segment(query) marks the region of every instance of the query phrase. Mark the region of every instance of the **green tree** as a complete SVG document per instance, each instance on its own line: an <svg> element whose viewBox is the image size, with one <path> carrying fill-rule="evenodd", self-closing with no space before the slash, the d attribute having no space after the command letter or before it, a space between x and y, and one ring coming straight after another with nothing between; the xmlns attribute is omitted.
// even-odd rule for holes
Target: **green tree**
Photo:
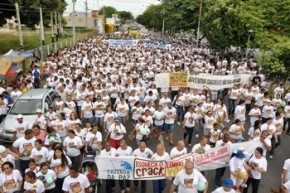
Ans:
<svg viewBox="0 0 290 193"><path fill-rule="evenodd" d="M162 20L164 16L164 13L162 5L150 5L145 11L142 15L140 15L136 18L137 22L145 26L146 28L150 29L159 30L159 32L162 28Z"/></svg>
<svg viewBox="0 0 290 193"><path fill-rule="evenodd" d="M127 11L120 11L118 12L119 18L120 18L122 23L124 24L126 20L133 20L134 18L134 17L131 12Z"/></svg>
<svg viewBox="0 0 290 193"><path fill-rule="evenodd" d="M118 13L117 9L113 8L115 7L110 6L106 6L105 9L106 18L107 17L112 17L112 14L117 14ZM103 15L103 13L104 7L102 7L99 11L99 15Z"/></svg>

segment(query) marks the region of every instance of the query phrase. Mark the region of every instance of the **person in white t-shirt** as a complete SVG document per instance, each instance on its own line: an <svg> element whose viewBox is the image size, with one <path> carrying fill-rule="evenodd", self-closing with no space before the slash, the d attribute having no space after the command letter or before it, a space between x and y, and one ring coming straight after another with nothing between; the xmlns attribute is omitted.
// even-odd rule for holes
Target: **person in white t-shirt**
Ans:
<svg viewBox="0 0 290 193"><path fill-rule="evenodd" d="M178 192L183 193L198 193L199 191L205 193L207 193L208 187L208 182L206 179L198 170L194 169L194 163L191 161L187 161L185 164L185 169L182 170L177 173L172 185L171 185L169 193L173 193L178 185ZM200 184L204 184L204 189L202 190L198 190L199 183Z"/></svg>
<svg viewBox="0 0 290 193"><path fill-rule="evenodd" d="M204 136L202 136L202 139L201 137L200 143L197 144L193 146L192 151L194 153L200 154L204 154L206 152L210 151L211 149L210 145L208 143L209 139L208 141L208 137Z"/></svg>
<svg viewBox="0 0 290 193"><path fill-rule="evenodd" d="M120 145L120 147L116 150L115 155L117 157L122 157L131 156L133 152L131 147L126 144L128 143L124 140L121 140ZM120 185L121 192L125 192L126 191L128 192L130 189L130 181L128 180L119 180L119 187Z"/></svg>
<svg viewBox="0 0 290 193"><path fill-rule="evenodd" d="M174 122L177 115L176 109L173 107L171 106L173 105L168 105L168 107L166 108L164 108L165 119L165 123L164 127L167 133L166 141L167 140L169 140L170 145L173 145L173 138Z"/></svg>
<svg viewBox="0 0 290 193"><path fill-rule="evenodd" d="M49 169L49 165L45 162L44 162L40 164L40 171L37 173L36 174L37 178L42 180L43 183L45 188L45 191L50 192L56 189L56 187L55 182L57 178L56 174L53 170Z"/></svg>
<svg viewBox="0 0 290 193"><path fill-rule="evenodd" d="M179 140L177 143L177 146L171 149L170 154L170 158L173 159L176 157L181 156L187 154L187 147L186 149L185 144L183 140Z"/></svg>
<svg viewBox="0 0 290 193"><path fill-rule="evenodd" d="M286 183L286 182L290 181L290 159L286 159L284 162L283 166L282 177L282 184Z"/></svg>
<svg viewBox="0 0 290 193"><path fill-rule="evenodd" d="M246 164L246 168L251 175L251 178L248 178L247 183L246 181L247 187L244 188L243 193L247 193L248 189L250 184L252 184L252 193L258 193L258 190L260 182L262 175L263 172L264 174L267 170L267 161L265 157L263 157L263 150L261 147L257 147L254 153L250 154L245 158Z"/></svg>
<svg viewBox="0 0 290 193"><path fill-rule="evenodd" d="M18 114L16 118L17 120L14 124L13 140L14 141L22 137L24 137L24 134L25 130L29 129L29 123L23 120L23 115L19 114Z"/></svg>
<svg viewBox="0 0 290 193"><path fill-rule="evenodd" d="M158 144L156 147L156 153L153 154L151 158L151 159L155 161L162 160L169 160L170 158L169 154L166 151L165 153L165 148L163 144ZM162 192L166 187L166 179L161 179L159 180L154 180L153 183L153 192L156 193L162 193Z"/></svg>
<svg viewBox="0 0 290 193"><path fill-rule="evenodd" d="M20 170L14 169L13 170L14 166L11 162L7 161L3 163L2 168L1 168L3 172L1 172L0 177L0 191L4 193L13 193L21 190L23 183L23 179L19 171Z"/></svg>
<svg viewBox="0 0 290 193"><path fill-rule="evenodd" d="M75 135L75 131L74 130L70 130L68 131L68 135L64 140L63 145L66 151L66 153L70 158L73 165L75 165L79 166L81 161L80 154L81 156L81 150L83 146L83 142L82 142L81 138Z"/></svg>
<svg viewBox="0 0 290 193"><path fill-rule="evenodd" d="M36 178L36 174L32 171L28 171L25 175L24 189L27 191L37 193L43 193L45 192L45 188L43 182Z"/></svg>
<svg viewBox="0 0 290 193"><path fill-rule="evenodd" d="M142 140L139 144L139 148L135 150L134 150L132 155L138 158L148 158L152 156L153 155L153 151L150 149L146 147L146 143L143 141ZM140 183L141 183L140 192L142 193L146 193L146 180L141 180ZM139 187L139 182L138 180L134 180L134 187L135 191L138 191Z"/></svg>
<svg viewBox="0 0 290 193"><path fill-rule="evenodd" d="M86 134L85 141L85 151L87 152L96 151L96 150L101 148L102 139L102 135L100 131L97 130L99 130L99 126L95 125L94 125L90 131Z"/></svg>
<svg viewBox="0 0 290 193"><path fill-rule="evenodd" d="M105 147L101 152L100 156L108 156L110 157L115 156L116 149L113 147L112 147L110 142L108 141L105 142ZM105 179L106 185L105 187L106 191L107 192L112 192L112 190L115 186L115 180L113 180L107 179L106 181Z"/></svg>
<svg viewBox="0 0 290 193"><path fill-rule="evenodd" d="M212 193L236 193L236 191L232 188L234 188L234 184L231 178L227 178L224 182L222 187L220 187L214 190Z"/></svg>
<svg viewBox="0 0 290 193"><path fill-rule="evenodd" d="M261 115L261 111L258 105L258 103L256 103L254 104L254 108L252 108L248 114L250 117L250 121L252 128L254 125L255 121L256 121L260 118L262 114Z"/></svg>
<svg viewBox="0 0 290 193"><path fill-rule="evenodd" d="M121 119L119 118L115 118L115 122L108 128L108 131L105 140L106 142L109 138L112 146L113 147L117 149L120 145L121 140L123 139L125 134L126 134L126 129L122 123L121 125Z"/></svg>
<svg viewBox="0 0 290 193"><path fill-rule="evenodd" d="M188 112L185 113L183 123L183 127L185 131L184 132L183 139L185 140L188 135L188 143L190 147L191 145L192 137L194 130L196 134L196 137L198 137L197 128L195 128L198 124L198 117L196 113L194 111L194 106L191 106Z"/></svg>
<svg viewBox="0 0 290 193"><path fill-rule="evenodd" d="M89 192L90 183L86 175L79 173L79 167L74 165L69 168L69 174L64 180L63 184L62 189L64 192L65 193L74 193L76 192L81 193L85 193Z"/></svg>

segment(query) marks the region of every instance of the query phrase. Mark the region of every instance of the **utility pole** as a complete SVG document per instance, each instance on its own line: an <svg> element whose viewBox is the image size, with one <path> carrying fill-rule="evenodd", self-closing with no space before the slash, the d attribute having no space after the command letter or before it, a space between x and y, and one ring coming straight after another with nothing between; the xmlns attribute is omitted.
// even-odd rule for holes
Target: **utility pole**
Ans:
<svg viewBox="0 0 290 193"><path fill-rule="evenodd" d="M59 27L59 36L62 37L62 16L61 12L58 13Z"/></svg>
<svg viewBox="0 0 290 193"><path fill-rule="evenodd" d="M51 10L50 14L51 24L51 31L52 43L56 42L55 41L54 36L54 28L53 24L54 26L53 17L53 13Z"/></svg>
<svg viewBox="0 0 290 193"><path fill-rule="evenodd" d="M18 26L19 38L19 43L20 49L23 49L23 38L22 33L21 22L20 18L19 7L17 2L15 2L16 13L17 17Z"/></svg>
<svg viewBox="0 0 290 193"><path fill-rule="evenodd" d="M41 46L45 45L44 32L43 19L42 8L42 7L41 4L39 10L40 8L40 28L41 42Z"/></svg>
<svg viewBox="0 0 290 193"><path fill-rule="evenodd" d="M76 12L75 14L75 8L76 0L72 0L73 4L73 19L72 17L73 21L73 44L77 43L76 42L75 26L75 16Z"/></svg>
<svg viewBox="0 0 290 193"><path fill-rule="evenodd" d="M85 4L86 18L86 29L88 29L88 12L89 8L88 10L88 4L87 0L85 2Z"/></svg>
<svg viewBox="0 0 290 193"><path fill-rule="evenodd" d="M163 14L162 27L162 37L164 35L165 31L165 18L164 20L165 14L165 8L163 4Z"/></svg>
<svg viewBox="0 0 290 193"><path fill-rule="evenodd" d="M55 26L54 30L56 35L56 41L58 41L59 35L59 29L57 17L57 13L58 12L54 11Z"/></svg>
<svg viewBox="0 0 290 193"><path fill-rule="evenodd" d="M105 30L106 22L106 6L104 6L103 9L103 15L104 19L103 23L104 27L103 28L105 34L106 32L106 28Z"/></svg>
<svg viewBox="0 0 290 193"><path fill-rule="evenodd" d="M199 43L200 33L201 17L202 13L202 6L203 0L200 0L199 15L198 25L197 38L197 49L199 47Z"/></svg>

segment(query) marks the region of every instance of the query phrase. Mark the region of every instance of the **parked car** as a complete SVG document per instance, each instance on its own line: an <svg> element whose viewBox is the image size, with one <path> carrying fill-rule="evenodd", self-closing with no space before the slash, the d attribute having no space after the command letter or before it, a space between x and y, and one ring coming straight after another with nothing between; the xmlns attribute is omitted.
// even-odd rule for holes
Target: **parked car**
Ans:
<svg viewBox="0 0 290 193"><path fill-rule="evenodd" d="M0 125L0 141L9 142L13 142L14 123L15 123L17 115L19 114L23 115L23 120L29 123L32 128L33 123L36 118L36 111L37 109L41 109L44 114L48 109L49 107L54 105L56 97L56 92L52 89L32 89L25 93L21 96L19 98L12 106L8 112L6 116Z"/></svg>

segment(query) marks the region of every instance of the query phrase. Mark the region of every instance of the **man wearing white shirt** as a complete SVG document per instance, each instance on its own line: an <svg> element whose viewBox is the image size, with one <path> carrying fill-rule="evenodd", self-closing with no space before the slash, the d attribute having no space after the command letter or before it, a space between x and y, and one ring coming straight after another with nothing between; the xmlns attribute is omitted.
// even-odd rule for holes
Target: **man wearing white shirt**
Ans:
<svg viewBox="0 0 290 193"><path fill-rule="evenodd" d="M76 193L74 192L83 193L88 193L89 191L90 183L88 179L84 174L80 173L79 174L79 169L77 166L73 165L74 166L71 166L69 171L70 175L65 178L63 184L62 189L64 192L65 193Z"/></svg>
<svg viewBox="0 0 290 193"><path fill-rule="evenodd" d="M25 130L29 129L29 123L23 120L23 115L19 114L18 114L16 118L17 120L14 124L13 140L14 141L19 138L24 137L24 134Z"/></svg>
<svg viewBox="0 0 290 193"><path fill-rule="evenodd" d="M197 125L198 117L194 111L194 106L191 106L189 111L184 115L183 125L184 131L183 139L185 140L188 134L188 142L189 146L191 146L192 136L195 129L196 134L197 138L198 137L197 130L195 127Z"/></svg>
<svg viewBox="0 0 290 193"><path fill-rule="evenodd" d="M205 136L203 136L200 141L201 142L193 146L192 151L194 153L200 154L204 154L206 152L210 151L211 149L210 145L208 143L208 138Z"/></svg>
<svg viewBox="0 0 290 193"><path fill-rule="evenodd" d="M171 152L170 153L170 158L173 159L176 157L187 154L187 148L185 148L185 144L183 140L179 140L176 147L172 148Z"/></svg>
<svg viewBox="0 0 290 193"><path fill-rule="evenodd" d="M271 147L269 158L272 159L273 159L274 151L276 142L278 142L276 130L277 130L276 126L273 124L273 120L272 118L268 118L267 120L266 118L266 123L262 124L261 127L261 132L265 131L264 130L268 131L268 139L272 140L271 141L271 145L272 149Z"/></svg>
<svg viewBox="0 0 290 193"><path fill-rule="evenodd" d="M146 143L143 141L142 140L139 144L139 148L135 150L134 149L133 156L134 156L138 158L148 158L153 155L153 151L150 149L146 147ZM141 187L140 192L142 193L146 193L146 180L141 180ZM135 191L138 191L139 185L139 181L137 180L134 181Z"/></svg>
<svg viewBox="0 0 290 193"><path fill-rule="evenodd" d="M129 146L128 146L126 141L125 140L121 140L120 145L120 147L116 150L115 155L117 157L122 157L131 156L132 154L132 148ZM119 180L119 184L121 191L121 193L125 193L127 190L127 192L130 191L130 181L128 180Z"/></svg>
<svg viewBox="0 0 290 193"><path fill-rule="evenodd" d="M116 149L112 147L111 148L111 143L108 141L106 141L105 145L105 149L102 150L100 156L115 156ZM114 191L112 190L115 186L115 180L112 180L108 179L104 181L106 181L106 193L111 193Z"/></svg>
<svg viewBox="0 0 290 193"><path fill-rule="evenodd" d="M215 145L215 148L219 148L225 146L229 146L233 143L232 142L228 140L230 140L230 135L229 133L225 133L222 138L222 139L217 141ZM215 183L216 187L220 187L221 185L221 179L223 176L225 172L226 168L227 167L224 167L216 169L215 176Z"/></svg>
<svg viewBox="0 0 290 193"><path fill-rule="evenodd" d="M158 144L156 147L156 151L151 158L153 160L169 160L170 158L169 154L166 151L165 153L165 148L163 144ZM162 192L166 187L166 179L161 179L159 180L153 180L153 193L162 193Z"/></svg>
<svg viewBox="0 0 290 193"><path fill-rule="evenodd" d="M173 145L173 135L172 133L174 129L174 123L177 113L176 115L176 110L171 104L167 106L169 107L164 109L165 119L165 127L164 125L166 132L167 130L167 134L168 134L166 138L167 140L169 139L170 146L171 145Z"/></svg>
<svg viewBox="0 0 290 193"><path fill-rule="evenodd" d="M236 191L232 188L234 188L234 184L231 178L228 178L224 181L223 186L224 187L220 187L213 191L212 193L236 193Z"/></svg>
<svg viewBox="0 0 290 193"><path fill-rule="evenodd" d="M206 193L207 193L208 186L208 182L206 179L198 170L194 169L194 163L191 161L187 161L185 164L185 169L184 169L177 173L169 192L172 193L174 192L176 187L178 186L178 192L181 193L198 193L198 191L197 187L199 183L204 183L205 185L205 187L203 191L201 192Z"/></svg>

